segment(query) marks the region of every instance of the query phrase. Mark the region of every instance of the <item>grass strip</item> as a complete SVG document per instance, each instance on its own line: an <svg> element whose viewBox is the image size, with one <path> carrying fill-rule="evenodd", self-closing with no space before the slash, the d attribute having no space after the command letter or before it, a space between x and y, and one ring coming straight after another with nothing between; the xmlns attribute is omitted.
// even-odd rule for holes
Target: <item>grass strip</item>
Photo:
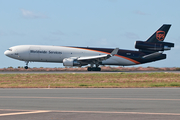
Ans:
<svg viewBox="0 0 180 120"><path fill-rule="evenodd" d="M123 73L115 73L103 74L99 73L85 74L55 74L0 74L0 88L49 88L47 87L54 88L139 88L160 87L180 87L180 74L174 73L125 73L121 72Z"/></svg>

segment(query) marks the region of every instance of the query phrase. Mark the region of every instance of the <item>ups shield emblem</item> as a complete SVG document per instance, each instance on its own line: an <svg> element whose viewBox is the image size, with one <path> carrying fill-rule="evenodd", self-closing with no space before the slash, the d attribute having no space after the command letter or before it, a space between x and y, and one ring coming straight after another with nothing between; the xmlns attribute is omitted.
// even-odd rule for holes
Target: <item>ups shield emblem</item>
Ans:
<svg viewBox="0 0 180 120"><path fill-rule="evenodd" d="M165 32L163 31L157 31L156 34L156 39L160 41L163 41L165 37Z"/></svg>

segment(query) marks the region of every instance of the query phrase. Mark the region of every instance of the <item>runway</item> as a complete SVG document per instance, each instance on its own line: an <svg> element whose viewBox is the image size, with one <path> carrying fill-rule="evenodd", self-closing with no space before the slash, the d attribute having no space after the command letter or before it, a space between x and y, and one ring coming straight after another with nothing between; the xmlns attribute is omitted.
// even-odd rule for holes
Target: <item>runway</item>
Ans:
<svg viewBox="0 0 180 120"><path fill-rule="evenodd" d="M97 119L102 120L107 120L111 119L115 120L124 119L128 120L137 119L142 119L151 120L149 119L167 120L171 119L176 120L180 120L180 88L129 88L125 89L117 88L110 89L104 88L96 89L86 89L82 88L76 89L67 89L64 88L60 89L0 89L0 119L7 120L15 119L22 120L38 119L39 120L43 119L44 120L65 119L82 120L86 119L87 120Z"/></svg>

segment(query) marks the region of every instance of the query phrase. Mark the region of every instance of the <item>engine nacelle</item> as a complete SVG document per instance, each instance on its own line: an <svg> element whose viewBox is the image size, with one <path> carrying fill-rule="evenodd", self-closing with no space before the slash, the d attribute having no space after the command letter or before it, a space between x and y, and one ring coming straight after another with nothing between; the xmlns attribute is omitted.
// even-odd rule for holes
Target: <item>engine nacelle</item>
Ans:
<svg viewBox="0 0 180 120"><path fill-rule="evenodd" d="M63 59L63 65L66 66L81 66L80 62L78 61L76 60L78 59L72 58L67 58Z"/></svg>
<svg viewBox="0 0 180 120"><path fill-rule="evenodd" d="M142 50L157 51L161 51L170 50L172 46L173 47L174 47L174 43L162 42L153 42L155 43L150 42L138 41L136 41L135 48Z"/></svg>

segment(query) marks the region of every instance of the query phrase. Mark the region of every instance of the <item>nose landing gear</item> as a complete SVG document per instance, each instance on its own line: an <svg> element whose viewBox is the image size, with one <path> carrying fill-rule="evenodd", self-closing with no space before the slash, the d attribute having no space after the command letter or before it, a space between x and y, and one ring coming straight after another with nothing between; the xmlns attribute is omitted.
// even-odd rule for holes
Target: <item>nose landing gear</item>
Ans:
<svg viewBox="0 0 180 120"><path fill-rule="evenodd" d="M28 69L28 65L29 61L25 61L26 65L26 66L23 68Z"/></svg>

